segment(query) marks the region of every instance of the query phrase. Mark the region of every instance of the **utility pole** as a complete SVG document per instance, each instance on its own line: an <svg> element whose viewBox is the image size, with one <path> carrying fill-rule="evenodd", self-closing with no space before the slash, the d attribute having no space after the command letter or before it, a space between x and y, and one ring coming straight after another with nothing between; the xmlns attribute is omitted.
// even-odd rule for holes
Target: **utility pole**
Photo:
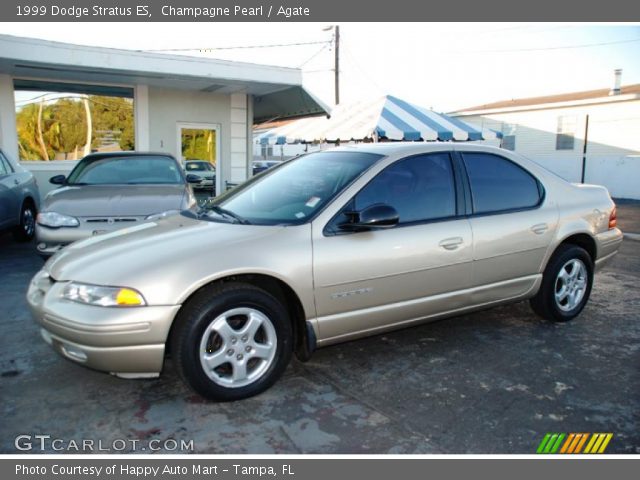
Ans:
<svg viewBox="0 0 640 480"><path fill-rule="evenodd" d="M337 106L340 102L339 87L339 57L340 35L340 30L339 25L335 25L334 29L335 31L335 63L334 67L335 77L335 103Z"/></svg>
<svg viewBox="0 0 640 480"><path fill-rule="evenodd" d="M340 38L340 30L339 25L333 25L322 28L323 31L334 31L334 40L333 38L334 46L334 84L335 100L335 104L338 105L340 101L339 88L339 60Z"/></svg>

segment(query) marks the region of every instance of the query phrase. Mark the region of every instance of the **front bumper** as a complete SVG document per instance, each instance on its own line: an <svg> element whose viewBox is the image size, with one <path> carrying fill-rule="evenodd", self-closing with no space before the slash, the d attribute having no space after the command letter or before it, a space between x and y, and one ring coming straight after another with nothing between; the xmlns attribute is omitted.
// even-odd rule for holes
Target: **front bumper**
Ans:
<svg viewBox="0 0 640 480"><path fill-rule="evenodd" d="M124 219L117 218L110 221L104 218L97 218L77 217L81 224L76 227L66 227L52 228L36 223L36 245L37 251L42 257L47 257L51 256L66 246L74 242L102 234L133 227L145 220L146 216L136 216L132 217L123 217Z"/></svg>
<svg viewBox="0 0 640 480"><path fill-rule="evenodd" d="M157 375L162 369L164 357L165 345L172 322L180 306L110 307L102 307L86 305L62 299L62 291L67 282L57 282L50 278L47 272L42 269L32 280L27 295L27 302L34 318L42 328L41 334L54 350L67 359L91 368L124 376L148 376Z"/></svg>
<svg viewBox="0 0 640 480"><path fill-rule="evenodd" d="M87 238L93 235L93 230L77 227L71 227L49 228L36 223L36 247L37 251L41 256L46 257L51 256L70 243Z"/></svg>

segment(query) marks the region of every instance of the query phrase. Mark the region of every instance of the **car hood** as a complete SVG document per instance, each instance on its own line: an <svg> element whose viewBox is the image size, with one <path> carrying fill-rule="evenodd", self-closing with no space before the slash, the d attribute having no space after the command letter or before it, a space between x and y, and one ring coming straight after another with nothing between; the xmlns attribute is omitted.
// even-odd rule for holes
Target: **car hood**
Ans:
<svg viewBox="0 0 640 480"><path fill-rule="evenodd" d="M93 284L126 286L139 289L152 304L173 304L175 294L182 286L192 283L194 278L203 278L234 267L244 261L258 264L265 260L265 252L255 246L267 241L282 245L283 241L278 235L288 227L232 224L200 220L179 213L161 220L143 222L137 225L76 242L64 248L48 261L45 268L56 281L75 281Z"/></svg>
<svg viewBox="0 0 640 480"><path fill-rule="evenodd" d="M80 217L95 216L114 216L121 215L142 216L174 209L181 209L186 193L186 187L180 183L179 185L97 185L65 186L50 192L45 199L42 211L53 211L63 214Z"/></svg>

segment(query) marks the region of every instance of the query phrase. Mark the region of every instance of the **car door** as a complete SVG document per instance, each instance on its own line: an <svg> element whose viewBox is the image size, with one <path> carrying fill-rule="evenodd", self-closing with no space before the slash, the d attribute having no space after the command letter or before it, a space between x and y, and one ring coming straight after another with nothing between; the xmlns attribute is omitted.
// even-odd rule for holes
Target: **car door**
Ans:
<svg viewBox="0 0 640 480"><path fill-rule="evenodd" d="M520 165L504 156L486 152L462 151L460 157L467 175L470 192L472 214L470 220L474 240L473 251L473 286L478 288L474 291L472 301L477 304L506 299L524 294L534 286L548 247L557 225L558 214L556 206L550 202L545 202L544 187L536 177Z"/></svg>
<svg viewBox="0 0 640 480"><path fill-rule="evenodd" d="M0 151L0 227L5 228L13 225L18 221L19 215L18 195L17 190L19 183L12 167Z"/></svg>
<svg viewBox="0 0 640 480"><path fill-rule="evenodd" d="M458 292L469 287L471 279L472 241L470 223L461 213L462 204L450 152L438 152L404 158L389 165L360 190L326 226L313 227L313 256L314 288L320 338L325 341L386 328L392 325L419 319L444 310L453 310L467 304L463 294ZM386 204L396 208L400 222L392 228L353 232L342 230L339 226L353 216L347 212L358 211L375 204Z"/></svg>

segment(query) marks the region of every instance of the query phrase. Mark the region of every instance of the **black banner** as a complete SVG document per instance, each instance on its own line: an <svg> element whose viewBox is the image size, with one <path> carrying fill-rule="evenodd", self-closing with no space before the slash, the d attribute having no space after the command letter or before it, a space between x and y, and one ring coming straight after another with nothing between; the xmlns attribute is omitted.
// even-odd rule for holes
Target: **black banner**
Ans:
<svg viewBox="0 0 640 480"><path fill-rule="evenodd" d="M368 0L364 2L346 2L334 0L282 0L274 2L263 0L45 0L4 0L0 5L0 17L3 21L24 22L38 21L123 22L289 22L332 22L377 21L381 22L436 21L591 21L603 22L620 21L630 22L640 20L640 3L623 0L611 0L607 2L592 2L539 0L535 2L515 2L511 0L460 0L454 3L447 2L404 0L387 1L379 0Z"/></svg>
<svg viewBox="0 0 640 480"><path fill-rule="evenodd" d="M235 480L254 478L263 478L299 480L355 479L378 480L400 479L405 480L483 478L517 478L521 480L547 478L579 478L583 480L593 478L634 478L640 463L637 459L521 459L388 459L365 458L355 459L302 459L298 458L266 459L213 459L191 458L182 460L166 459L75 459L71 460L47 459L0 459L0 478L7 480L21 479L30 480L47 480L61 478L68 480L114 480L137 478L146 480L203 479Z"/></svg>

